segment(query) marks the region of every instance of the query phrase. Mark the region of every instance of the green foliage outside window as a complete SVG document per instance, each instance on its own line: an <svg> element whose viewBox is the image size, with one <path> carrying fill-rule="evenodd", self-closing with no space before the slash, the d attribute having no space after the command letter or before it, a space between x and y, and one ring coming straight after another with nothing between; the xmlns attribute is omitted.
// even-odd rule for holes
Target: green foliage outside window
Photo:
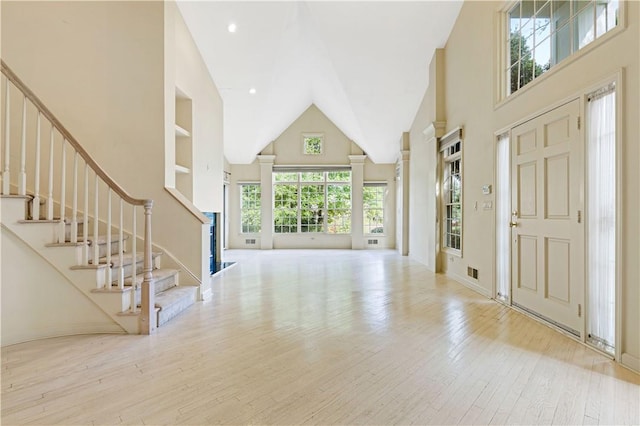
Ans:
<svg viewBox="0 0 640 426"><path fill-rule="evenodd" d="M342 234L351 232L351 184L332 184L327 186L328 220L328 227L327 232L331 234Z"/></svg>
<svg viewBox="0 0 640 426"><path fill-rule="evenodd" d="M259 233L261 229L261 188L259 184L243 184L241 187L241 229L242 233Z"/></svg>
<svg viewBox="0 0 640 426"><path fill-rule="evenodd" d="M297 222L298 212L298 184L276 184L274 187L274 207L273 211L274 219L274 233L294 233L298 232Z"/></svg>
<svg viewBox="0 0 640 426"><path fill-rule="evenodd" d="M508 57L505 66L508 82L506 87L510 95L540 76L559 63L617 26L619 19L619 0L520 0L513 5L506 14L509 37L506 41Z"/></svg>
<svg viewBox="0 0 640 426"><path fill-rule="evenodd" d="M317 155L322 154L322 146L323 138L319 136L315 136L313 137L304 137L303 142L304 140L304 153L308 155Z"/></svg>
<svg viewBox="0 0 640 426"><path fill-rule="evenodd" d="M324 214L324 198L325 194L324 185L302 185L301 190L300 212L301 218L301 232L323 232Z"/></svg>
<svg viewBox="0 0 640 426"><path fill-rule="evenodd" d="M364 227L364 234L380 234L384 233L384 195L386 188L385 186L365 186L363 189L363 205Z"/></svg>
<svg viewBox="0 0 640 426"><path fill-rule="evenodd" d="M351 233L351 171L338 171L336 172L308 172L292 173L274 172L274 233L311 233Z"/></svg>

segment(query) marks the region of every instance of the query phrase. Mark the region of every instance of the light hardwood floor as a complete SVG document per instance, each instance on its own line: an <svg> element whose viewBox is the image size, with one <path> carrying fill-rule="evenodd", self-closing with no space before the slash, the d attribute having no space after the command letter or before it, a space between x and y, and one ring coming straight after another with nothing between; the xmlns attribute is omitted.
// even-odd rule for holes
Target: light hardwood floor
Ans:
<svg viewBox="0 0 640 426"><path fill-rule="evenodd" d="M428 272L422 265L389 251L228 251L226 260L239 259L239 263L213 279L214 299L196 305L158 330L155 336L94 335L56 338L2 348L2 424L481 424L640 424L640 377L571 339L519 313L475 293L445 277Z"/></svg>

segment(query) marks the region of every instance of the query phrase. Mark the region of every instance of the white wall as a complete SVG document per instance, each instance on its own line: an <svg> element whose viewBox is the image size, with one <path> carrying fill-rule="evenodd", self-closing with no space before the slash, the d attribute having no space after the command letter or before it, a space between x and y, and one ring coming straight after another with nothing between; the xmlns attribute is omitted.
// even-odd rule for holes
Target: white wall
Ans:
<svg viewBox="0 0 640 426"><path fill-rule="evenodd" d="M74 334L101 333L124 333L124 330L103 312L59 272L11 232L3 228L0 232L2 253L1 260L1 310L2 314L1 329L1 346L32 340Z"/></svg>
<svg viewBox="0 0 640 426"><path fill-rule="evenodd" d="M165 64L165 93L166 97L165 114L167 160L171 160L175 142L173 123L175 111L175 90L177 86L192 102L192 129L191 133L192 153L193 203L199 210L209 212L222 212L222 191L224 162L223 147L223 106L221 97L175 3L168 1L165 5ZM166 165L172 175L172 162Z"/></svg>
<svg viewBox="0 0 640 426"><path fill-rule="evenodd" d="M444 49L437 49L430 63L429 70L429 85L411 128L410 135L410 222L409 256L425 265L432 271L439 271L439 251L437 245L438 237L437 214L438 207L436 190L438 165L438 156L437 137L443 136L445 115L444 106Z"/></svg>
<svg viewBox="0 0 640 426"><path fill-rule="evenodd" d="M197 281L208 282L208 259L207 234L200 219L164 189L166 167L165 158L167 131L173 132L174 88L178 82L193 93L196 108L194 130L193 202L203 210L222 210L222 144L221 137L222 107L220 98L173 3L125 1L121 2L2 2L2 58L43 101L109 175L134 197L154 199L152 240L164 249L186 270L182 282Z"/></svg>
<svg viewBox="0 0 640 426"><path fill-rule="evenodd" d="M481 195L481 185L494 183L494 133L565 99L580 95L585 89L624 68L626 77L621 93L623 100L622 205L622 282L623 292L622 361L636 369L640 368L640 334L637 329L640 322L640 293L638 277L640 273L640 250L637 237L640 233L639 196L637 189L640 184L639 168L640 150L637 136L640 132L640 110L639 99L640 3L634 1L625 3L628 9L626 29L602 44L587 48L569 63L560 65L503 104L496 105L496 44L494 38L498 7L504 6L502 2L481 2L467 1L462 8L445 48L445 118L447 131L459 125L464 125L463 165L464 169L463 212L463 258L442 256L442 268L448 274L465 281L467 265L479 268L479 280L467 283L475 286L482 293L491 294L494 280L494 210L474 209L474 202L493 201L493 195ZM426 124L418 117L411 130L413 147L414 141ZM411 184L416 191L430 191L417 174ZM411 216L412 235L422 231L423 225L418 218ZM412 161L418 161L417 154L412 151ZM433 103L428 93L425 103ZM423 104L422 111L432 108Z"/></svg>
<svg viewBox="0 0 640 426"><path fill-rule="evenodd" d="M315 105L312 105L273 142L263 149L261 155L275 155L274 165L351 165L350 156L361 156L364 152L327 118ZM366 245L367 240L373 238L361 235L327 235L323 234L293 235L272 235L272 248L345 248L360 247L393 248L395 244L395 185L394 180L395 168L394 164L375 164L366 158L363 168L363 181L387 182L387 189L385 217L385 236L375 236L378 241L378 245L370 246ZM261 171L260 164L257 160L249 165L231 165L230 205L230 248L260 248L266 235L254 235L240 234L239 194L239 182L261 182ZM302 137L304 133L322 133L324 137L324 153L318 156L309 156L303 154ZM353 210L362 210L362 203L357 204L354 196ZM246 245L246 239L256 239L256 244ZM262 227L271 225L262 223Z"/></svg>

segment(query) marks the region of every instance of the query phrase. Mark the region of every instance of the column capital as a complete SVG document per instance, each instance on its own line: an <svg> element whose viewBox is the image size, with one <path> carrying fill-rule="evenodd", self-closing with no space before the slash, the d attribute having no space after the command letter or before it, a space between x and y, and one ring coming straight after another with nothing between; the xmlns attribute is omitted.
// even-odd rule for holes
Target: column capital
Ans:
<svg viewBox="0 0 640 426"><path fill-rule="evenodd" d="M398 160L404 162L409 161L410 157L410 151L408 150L401 150L400 153Z"/></svg>
<svg viewBox="0 0 640 426"><path fill-rule="evenodd" d="M261 164L272 164L275 162L276 156L274 155L258 155L256 156L260 163Z"/></svg>
<svg viewBox="0 0 640 426"><path fill-rule="evenodd" d="M432 139L441 137L444 133L446 126L446 121L435 121L430 123L428 127L423 130L424 140L428 141Z"/></svg>
<svg viewBox="0 0 640 426"><path fill-rule="evenodd" d="M364 162L367 156L365 155L350 155L347 157L349 157L351 164L351 165L360 164L364 164Z"/></svg>

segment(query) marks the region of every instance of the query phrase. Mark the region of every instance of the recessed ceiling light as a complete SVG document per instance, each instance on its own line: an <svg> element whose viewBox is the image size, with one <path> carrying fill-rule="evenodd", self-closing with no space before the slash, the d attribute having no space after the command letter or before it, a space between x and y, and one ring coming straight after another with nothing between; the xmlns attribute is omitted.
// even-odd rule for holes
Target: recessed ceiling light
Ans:
<svg viewBox="0 0 640 426"><path fill-rule="evenodd" d="M228 31L231 33L235 33L237 29L237 27L235 23L230 23L228 26Z"/></svg>
<svg viewBox="0 0 640 426"><path fill-rule="evenodd" d="M250 88L249 90L249 94L253 95L256 94L256 89L254 88Z"/></svg>

